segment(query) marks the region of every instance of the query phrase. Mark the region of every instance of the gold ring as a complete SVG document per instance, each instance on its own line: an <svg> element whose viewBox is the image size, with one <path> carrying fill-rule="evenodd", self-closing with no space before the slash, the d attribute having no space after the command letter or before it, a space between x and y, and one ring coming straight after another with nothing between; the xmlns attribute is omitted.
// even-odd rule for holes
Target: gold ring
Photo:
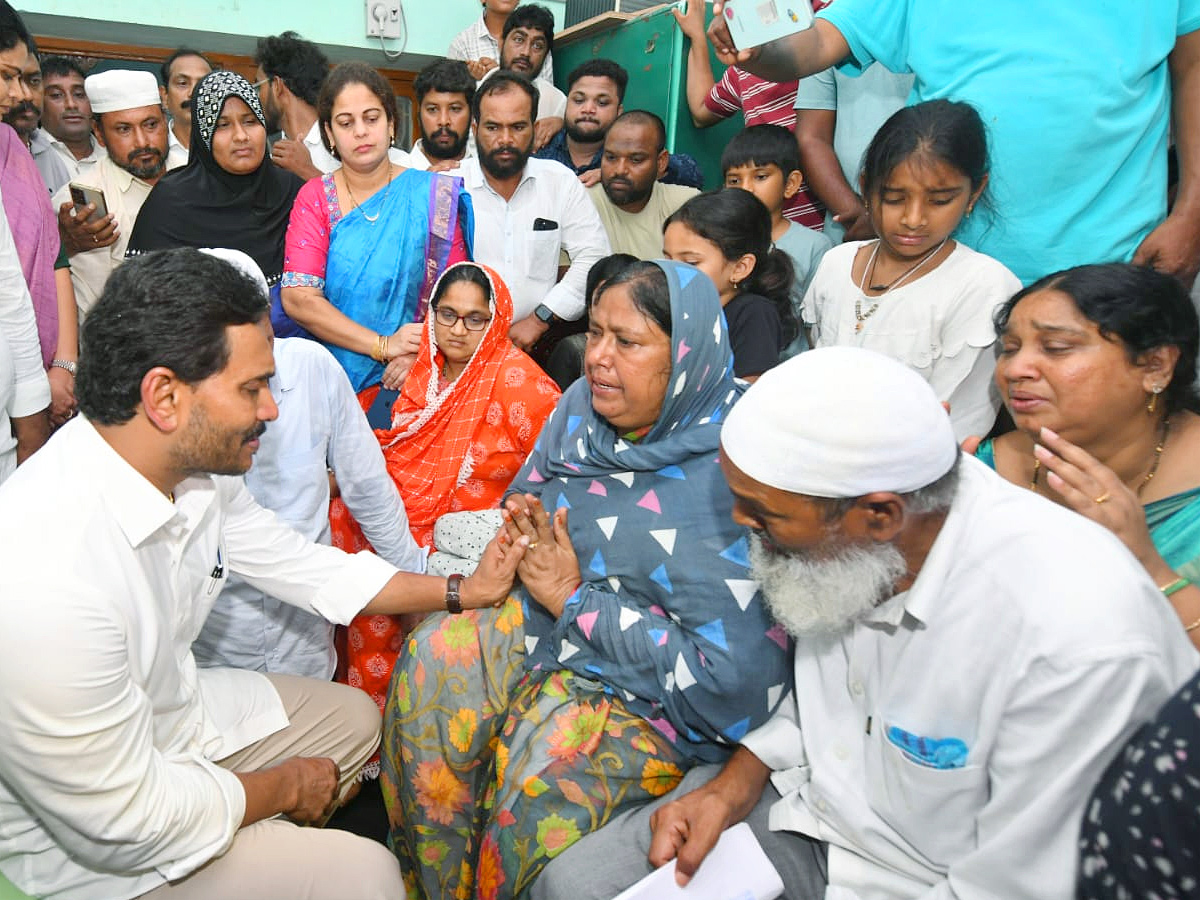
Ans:
<svg viewBox="0 0 1200 900"><path fill-rule="evenodd" d="M1111 498L1110 492L1106 491L1094 499L1094 503L1098 504L1102 504L1109 501Z"/></svg>
<svg viewBox="0 0 1200 900"><path fill-rule="evenodd" d="M532 550L538 547L540 542L536 541L532 541L534 542L529 543L527 547L528 550Z"/></svg>

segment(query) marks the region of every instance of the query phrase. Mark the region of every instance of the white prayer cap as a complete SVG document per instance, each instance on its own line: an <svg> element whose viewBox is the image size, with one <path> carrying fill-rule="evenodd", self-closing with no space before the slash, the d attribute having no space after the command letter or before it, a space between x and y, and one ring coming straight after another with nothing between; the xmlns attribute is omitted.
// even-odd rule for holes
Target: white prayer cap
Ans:
<svg viewBox="0 0 1200 900"><path fill-rule="evenodd" d="M153 74L147 71L125 70L110 70L88 76L85 80L85 88L92 110L96 114L161 105L157 80Z"/></svg>
<svg viewBox="0 0 1200 900"><path fill-rule="evenodd" d="M765 372L734 406L721 429L722 450L739 470L763 485L809 496L844 499L879 491L907 493L927 486L949 472L959 452L948 415L930 386L919 375L893 359L865 349L848 347L828 347L805 352Z"/></svg>
<svg viewBox="0 0 1200 900"><path fill-rule="evenodd" d="M269 288L265 277L261 269L254 259L244 252L239 250L227 248L199 248L201 252L220 259L230 264L254 281L258 287L264 299L269 298Z"/></svg>

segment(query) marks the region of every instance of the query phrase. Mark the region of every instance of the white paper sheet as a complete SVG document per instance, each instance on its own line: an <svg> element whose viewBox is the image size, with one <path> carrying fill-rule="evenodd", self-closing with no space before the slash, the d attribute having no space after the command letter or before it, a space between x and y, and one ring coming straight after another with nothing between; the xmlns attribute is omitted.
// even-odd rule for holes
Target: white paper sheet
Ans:
<svg viewBox="0 0 1200 900"><path fill-rule="evenodd" d="M675 861L670 862L620 894L615 900L726 900L776 900L783 892L784 887L780 876L768 859L748 825L741 822L725 831L686 887L680 888L675 882Z"/></svg>

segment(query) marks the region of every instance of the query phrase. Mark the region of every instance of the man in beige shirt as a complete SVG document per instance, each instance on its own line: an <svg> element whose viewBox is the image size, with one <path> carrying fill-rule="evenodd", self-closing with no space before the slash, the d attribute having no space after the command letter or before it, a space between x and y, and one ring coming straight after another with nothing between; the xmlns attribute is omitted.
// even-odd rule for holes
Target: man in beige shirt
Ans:
<svg viewBox="0 0 1200 900"><path fill-rule="evenodd" d="M607 232L613 253L629 253L641 259L656 259L663 257L663 222L698 191L694 188L658 181L666 172L669 154L665 148L665 128L657 115L633 109L617 118L606 135L601 157L600 182L587 189Z"/></svg>
<svg viewBox="0 0 1200 900"><path fill-rule="evenodd" d="M167 124L155 78L151 73L128 70L112 70L87 77L84 85L92 107L94 134L109 153L88 174L88 185L102 192L108 213L101 216L91 204L76 211L67 185L54 194L53 202L59 210L59 224L64 248L70 257L72 278L81 322L100 295L110 273L123 259L136 217L151 189L165 171L168 149Z"/></svg>

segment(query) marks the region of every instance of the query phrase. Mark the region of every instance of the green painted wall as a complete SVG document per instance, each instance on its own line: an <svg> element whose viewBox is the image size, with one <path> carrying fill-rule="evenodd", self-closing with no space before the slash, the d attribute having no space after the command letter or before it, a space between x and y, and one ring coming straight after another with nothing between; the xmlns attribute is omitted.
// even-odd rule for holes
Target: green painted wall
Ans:
<svg viewBox="0 0 1200 900"><path fill-rule="evenodd" d="M165 47L188 45L212 52L252 54L257 37L292 29L321 46L334 62L358 58L376 66L415 71L444 54L452 38L482 13L479 0L404 0L403 7L410 35L401 58L385 58L377 38L366 38L365 0L300 0L286 3L279 0L98 0L15 0L15 4L33 33L120 44ZM565 0L537 0L552 10L560 28L564 20ZM389 53L400 49L401 40L384 42Z"/></svg>

